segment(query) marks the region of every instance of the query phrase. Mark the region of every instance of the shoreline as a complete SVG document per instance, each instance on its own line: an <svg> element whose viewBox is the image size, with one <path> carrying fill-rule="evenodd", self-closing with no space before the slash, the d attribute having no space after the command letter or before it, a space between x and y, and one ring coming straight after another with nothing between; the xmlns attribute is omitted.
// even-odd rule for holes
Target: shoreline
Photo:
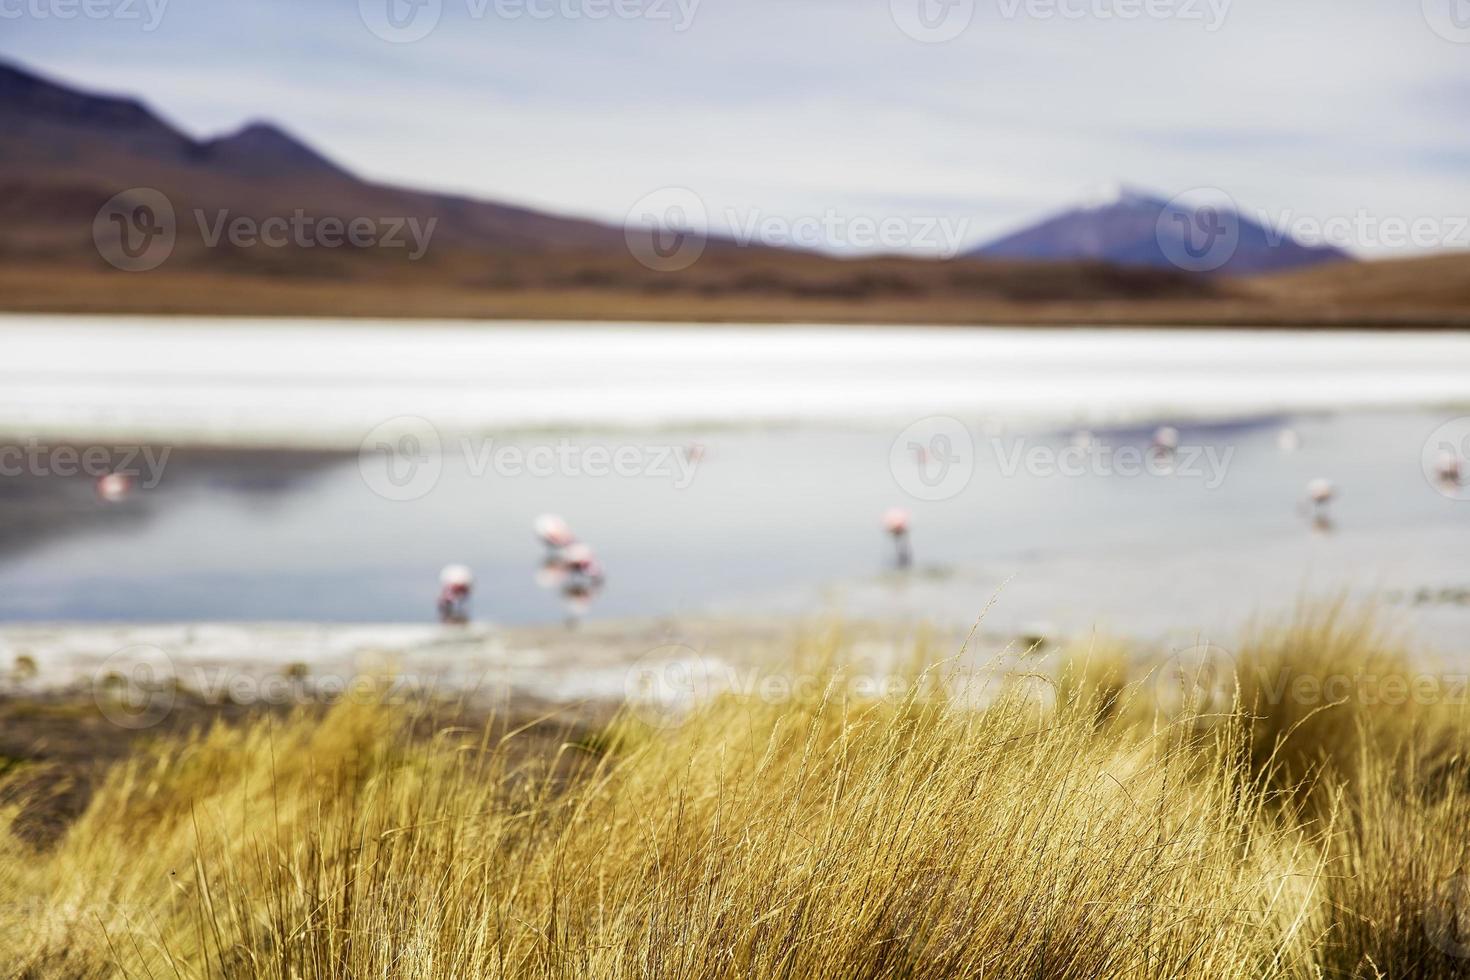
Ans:
<svg viewBox="0 0 1470 980"><path fill-rule="evenodd" d="M116 675L129 682L173 677L181 689L238 702L240 690L251 687L268 704L267 686L283 678L342 688L360 678L401 678L414 684L410 694L472 695L474 700L527 699L537 703L614 703L626 695L629 673L648 665L698 661L717 672L769 669L804 638L835 629L861 645L866 656L883 663L919 635L961 647L966 632L901 619L869 621L818 616L749 616L665 617L593 621L572 630L560 625L501 627L489 622L455 626L382 623L329 624L313 623L0 624L0 697L86 694ZM998 652L1017 639L979 632L971 648ZM19 673L14 666L24 659L29 665Z"/></svg>

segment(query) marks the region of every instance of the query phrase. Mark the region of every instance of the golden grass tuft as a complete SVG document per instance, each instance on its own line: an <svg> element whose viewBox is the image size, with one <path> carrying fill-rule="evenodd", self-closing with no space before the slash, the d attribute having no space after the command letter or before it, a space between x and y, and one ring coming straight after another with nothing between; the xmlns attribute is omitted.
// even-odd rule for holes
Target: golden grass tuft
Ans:
<svg viewBox="0 0 1470 980"><path fill-rule="evenodd" d="M943 695L941 684L912 683L895 699L857 699L841 672L776 704L750 697L720 697L668 730L652 730L636 712L621 716L601 737L528 753L521 734L442 728L425 738L425 718L359 705L157 745L113 770L84 815L55 846L39 853L0 832L0 901L18 912L0 935L0 962L16 977L834 977L1452 977L1466 967L1455 928L1470 809L1455 751L1464 719L1446 704L1408 706L1413 718L1393 723L1361 705L1336 718L1265 697L1246 679L1233 711L1171 720L1152 709L1147 668L1130 666L1119 647L1067 659L1046 702L1029 683L1006 686L981 709ZM1380 651L1364 626L1306 625L1242 648L1240 663L1377 670ZM843 660L831 649L807 654L823 665Z"/></svg>

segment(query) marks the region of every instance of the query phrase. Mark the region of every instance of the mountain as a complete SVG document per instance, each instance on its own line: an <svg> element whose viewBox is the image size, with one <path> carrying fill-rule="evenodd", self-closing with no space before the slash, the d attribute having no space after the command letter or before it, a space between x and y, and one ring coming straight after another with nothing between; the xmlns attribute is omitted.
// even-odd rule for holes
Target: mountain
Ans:
<svg viewBox="0 0 1470 980"><path fill-rule="evenodd" d="M1144 192L1122 189L1100 201L1070 209L972 251L972 257L1052 261L1095 260L1121 265L1240 275L1279 271L1350 259L1347 254L1335 248L1306 246L1255 221L1228 203L1220 207L1181 205Z"/></svg>
<svg viewBox="0 0 1470 980"><path fill-rule="evenodd" d="M467 249L490 252L622 247L622 229L508 205L373 183L362 179L276 126L255 122L234 133L199 141L181 132L136 99L83 92L8 64L0 66L0 228L0 256L96 265L100 260L92 239L92 223L102 205L119 192L135 188L154 188L166 196L176 213L178 237L170 262L175 268L204 267L291 274L342 274L366 252L385 250L300 248L294 243L281 249L207 248L196 212L259 219L303 212L316 221L326 218L416 219L421 227L434 220L433 242L437 250Z"/></svg>
<svg viewBox="0 0 1470 980"><path fill-rule="evenodd" d="M824 318L871 317L874 303L888 303L883 319L912 319L928 305L946 320L973 315L975 309L1041 302L1075 303L1144 298L1187 302L1219 291L1175 270L1120 270L1095 262L1074 267L972 262L944 263L908 258L838 259L819 254L709 239L696 265L673 274L639 263L621 229L490 202L376 184L361 178L277 126L260 121L218 138L193 140L136 99L84 92L9 65L0 69L0 291L0 308L207 312L253 311L409 315L559 315L606 318L657 308L659 316L719 317L711 309L739 309L742 316L766 319L768 310L818 310ZM218 234L219 218L278 219L299 212L313 218L408 218L424 228L433 220L432 246L415 262L402 249L239 245ZM173 210L175 241L147 275L117 274L94 235L108 232L115 251L133 219L152 221L164 207ZM100 210L121 192L122 214Z"/></svg>
<svg viewBox="0 0 1470 980"><path fill-rule="evenodd" d="M1159 222L1189 222L1146 194L1120 197L1009 239L996 257L962 256L949 262L901 256L851 258L710 240L696 262L671 273L635 257L622 229L482 200L368 182L280 127L260 121L215 138L194 139L136 99L84 92L12 66L0 66L0 310L94 313L778 322L823 322L1305 326L1470 325L1470 296L1453 284L1467 281L1463 256L1419 263L1324 264L1279 276L1201 276L1158 259L1183 242L1158 235ZM415 258L404 249L289 242L268 247L211 236L221 216L276 220L298 214L318 219L405 219L434 227L432 246ZM142 229L151 244L158 224L139 188L160 192L177 225L161 262L138 274L104 253L104 238ZM1260 268L1259 228L1243 225L1229 272ZM1292 242L1266 254L1272 262L1301 248ZM103 209L120 194L124 213ZM1338 256L1305 250L1319 263Z"/></svg>
<svg viewBox="0 0 1470 980"><path fill-rule="evenodd" d="M200 146L201 159L214 169L258 179L287 177L320 176L355 179L345 170L273 125L257 122L246 126L234 134L209 141Z"/></svg>

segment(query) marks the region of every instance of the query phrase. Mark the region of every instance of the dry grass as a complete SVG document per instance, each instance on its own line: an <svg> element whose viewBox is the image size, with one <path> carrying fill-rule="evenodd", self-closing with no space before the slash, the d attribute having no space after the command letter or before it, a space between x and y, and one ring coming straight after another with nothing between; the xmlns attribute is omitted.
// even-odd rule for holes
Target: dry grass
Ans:
<svg viewBox="0 0 1470 980"><path fill-rule="evenodd" d="M835 646L809 655L830 684L796 687L789 700L723 696L670 729L653 728L636 712L549 757L514 751L517 737L444 728L423 739L424 718L363 705L160 744L117 767L70 832L43 853L0 835L0 899L18 912L0 935L0 964L19 977L1041 977L1455 977L1462 968L1454 916L1470 813L1458 748L1466 729L1458 707L1410 704L1391 725L1386 712L1338 702L1304 714L1257 697L1256 666L1301 657L1299 670L1378 670L1381 653L1371 627L1333 613L1267 632L1240 653L1242 695L1234 709L1172 719L1155 711L1152 673L1132 672L1118 649L1080 651L1053 681L1006 684L980 708L955 692L943 663L912 676L901 697L855 699Z"/></svg>

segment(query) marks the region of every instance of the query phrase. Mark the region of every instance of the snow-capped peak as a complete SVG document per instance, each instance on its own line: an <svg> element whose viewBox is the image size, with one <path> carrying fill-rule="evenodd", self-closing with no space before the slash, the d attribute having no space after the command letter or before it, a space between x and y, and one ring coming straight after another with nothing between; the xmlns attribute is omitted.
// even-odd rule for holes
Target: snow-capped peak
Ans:
<svg viewBox="0 0 1470 980"><path fill-rule="evenodd" d="M1118 181L1110 181L1092 185L1085 189L1080 198L1078 207L1082 210L1099 210L1120 206L1133 206L1157 201L1157 197Z"/></svg>

